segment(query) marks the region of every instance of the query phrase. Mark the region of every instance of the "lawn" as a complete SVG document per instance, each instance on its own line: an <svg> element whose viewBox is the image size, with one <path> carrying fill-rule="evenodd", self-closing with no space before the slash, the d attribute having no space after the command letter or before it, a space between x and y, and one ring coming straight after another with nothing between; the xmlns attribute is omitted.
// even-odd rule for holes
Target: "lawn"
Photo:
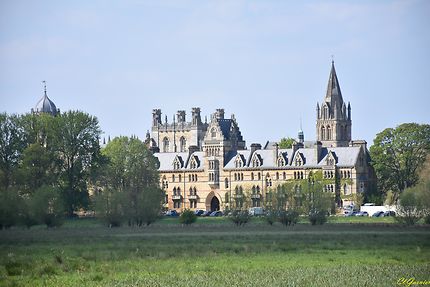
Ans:
<svg viewBox="0 0 430 287"><path fill-rule="evenodd" d="M236 227L225 218L205 218L190 226L180 226L175 218L164 219L149 227L141 228L125 227L110 229L93 220L69 220L62 228L50 230L38 226L29 230L18 228L0 231L0 286L7 286L395 286L400 278L414 278L418 280L430 280L430 226L405 227L386 220L368 218L354 219L331 219L329 224L321 226L312 226L304 222L287 228L278 224L270 226L260 219L252 222L244 227Z"/></svg>

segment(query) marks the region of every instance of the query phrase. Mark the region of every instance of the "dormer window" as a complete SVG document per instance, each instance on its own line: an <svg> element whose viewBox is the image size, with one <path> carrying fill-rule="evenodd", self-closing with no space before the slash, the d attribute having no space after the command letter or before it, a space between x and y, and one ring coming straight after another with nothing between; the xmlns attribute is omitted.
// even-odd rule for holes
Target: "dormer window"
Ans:
<svg viewBox="0 0 430 287"><path fill-rule="evenodd" d="M297 157L295 161L295 165L297 166L301 166L303 163L301 158Z"/></svg>

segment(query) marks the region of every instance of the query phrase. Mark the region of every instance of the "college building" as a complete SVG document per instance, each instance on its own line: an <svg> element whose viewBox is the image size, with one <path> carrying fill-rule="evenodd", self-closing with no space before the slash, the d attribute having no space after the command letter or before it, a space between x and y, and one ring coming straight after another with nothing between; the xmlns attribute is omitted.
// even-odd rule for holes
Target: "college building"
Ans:
<svg viewBox="0 0 430 287"><path fill-rule="evenodd" d="M208 120L202 121L200 108L191 108L191 120L187 121L185 111L178 111L172 122L168 123L166 115L163 123L161 109L153 109L151 131L147 133L146 142L159 160L160 185L166 192L166 208L181 211L185 209L222 210L240 207L246 197L247 206L265 207L269 194L284 184L296 181L303 182L313 173L320 171L329 184L324 184L323 191L333 194L333 199L337 207L348 205L354 201L355 195L365 192L375 178L370 163L369 153L365 141L351 139L352 120L350 104L344 102L333 62L332 63L326 94L322 102L316 105L316 142L304 142L304 131L299 131L297 141L288 149L279 148L277 143L267 142L264 146L254 143L247 147L234 114L227 118L223 109L217 109Z"/></svg>

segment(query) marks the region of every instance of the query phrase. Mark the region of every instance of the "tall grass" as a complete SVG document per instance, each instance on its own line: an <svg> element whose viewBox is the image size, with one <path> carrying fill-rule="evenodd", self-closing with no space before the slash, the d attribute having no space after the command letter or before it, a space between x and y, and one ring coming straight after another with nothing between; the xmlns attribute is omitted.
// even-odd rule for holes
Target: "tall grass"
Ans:
<svg viewBox="0 0 430 287"><path fill-rule="evenodd" d="M400 225L383 223L331 224L320 226L301 224L287 227L277 224L271 226L257 220L244 227L236 227L230 222L206 219L190 226L182 226L172 218L149 227L141 228L131 228L125 227L109 229L91 220L67 222L63 228L53 230L44 228L0 230L0 285L9 286L263 286L393 286L400 277L413 276L417 279L427 280L430 267L430 228L426 226L405 227Z"/></svg>

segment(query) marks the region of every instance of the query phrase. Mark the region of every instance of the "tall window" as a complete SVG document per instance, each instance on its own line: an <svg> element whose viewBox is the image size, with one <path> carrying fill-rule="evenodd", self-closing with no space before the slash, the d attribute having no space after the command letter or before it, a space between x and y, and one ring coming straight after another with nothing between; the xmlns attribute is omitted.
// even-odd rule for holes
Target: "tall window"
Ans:
<svg viewBox="0 0 430 287"><path fill-rule="evenodd" d="M186 150L186 139L183 137L181 137L180 140L180 152L185 152Z"/></svg>
<svg viewBox="0 0 430 287"><path fill-rule="evenodd" d="M212 129L211 130L211 137L214 138L216 137L216 129L214 128Z"/></svg>
<svg viewBox="0 0 430 287"><path fill-rule="evenodd" d="M325 129L325 128L323 125L321 128L321 140L326 140Z"/></svg>
<svg viewBox="0 0 430 287"><path fill-rule="evenodd" d="M169 140L166 136L163 140L163 152L168 152L169 150Z"/></svg>
<svg viewBox="0 0 430 287"><path fill-rule="evenodd" d="M331 140L332 138L331 131L331 127L329 126L327 126L327 140Z"/></svg>

